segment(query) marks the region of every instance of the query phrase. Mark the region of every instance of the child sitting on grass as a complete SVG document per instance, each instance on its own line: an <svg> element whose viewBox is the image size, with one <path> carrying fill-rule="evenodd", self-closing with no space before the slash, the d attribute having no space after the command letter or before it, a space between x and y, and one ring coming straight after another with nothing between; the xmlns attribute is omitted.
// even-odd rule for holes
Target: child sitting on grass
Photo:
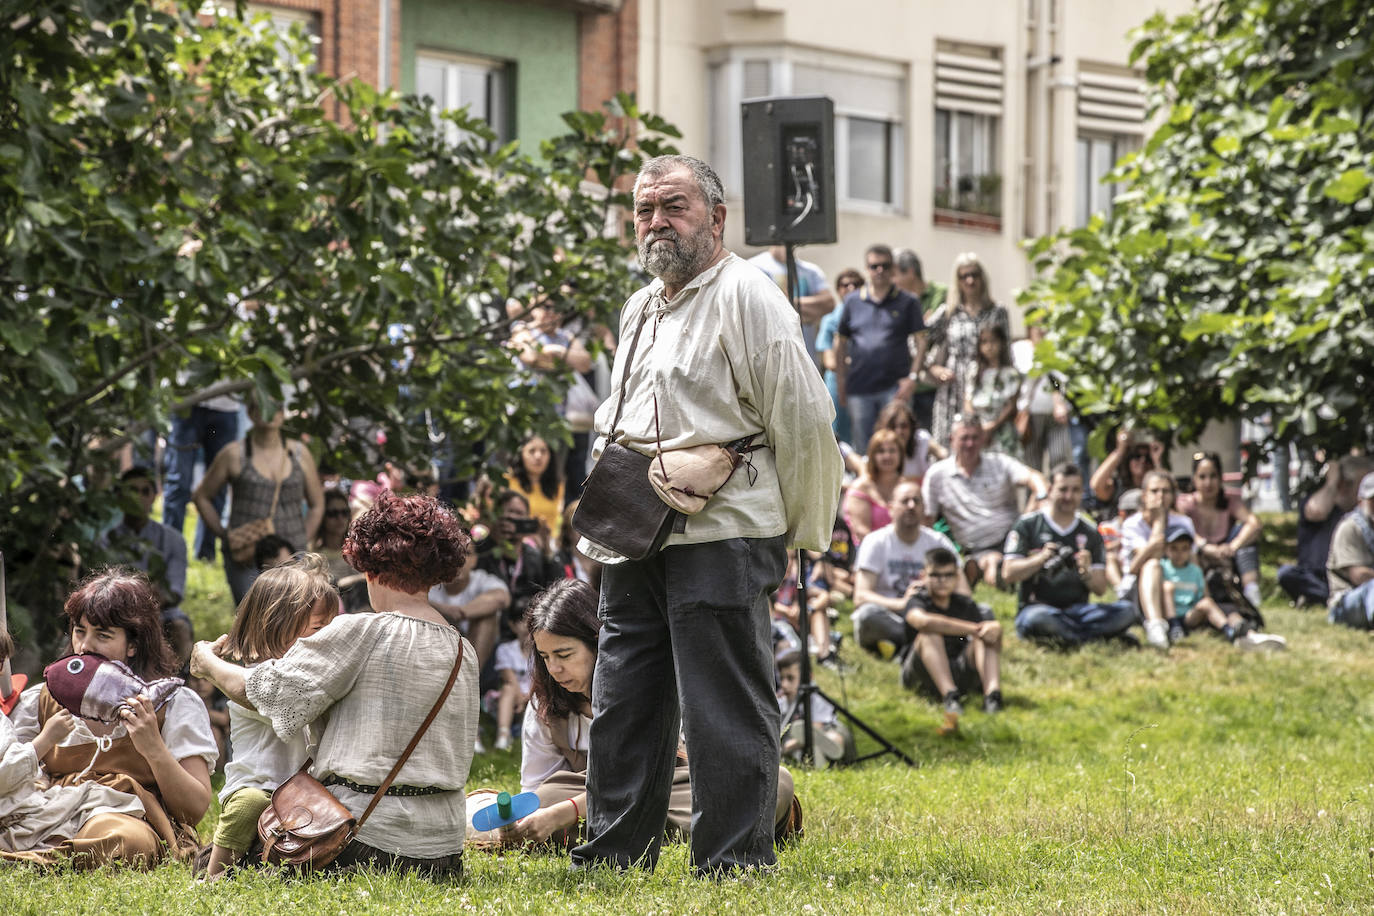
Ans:
<svg viewBox="0 0 1374 916"><path fill-rule="evenodd" d="M271 800L271 792L298 771L310 756L304 731L290 742L279 740L268 717L231 701L229 707L232 758L225 768L225 782L219 796L221 807L206 875L213 881L244 857L256 839L258 818ZM338 614L339 595L332 585L327 562L314 553L263 571L245 594L220 655L251 665L283 657L296 641L323 629Z"/></svg>
<svg viewBox="0 0 1374 916"><path fill-rule="evenodd" d="M1001 626L996 620L984 620L981 609L969 596L956 593L955 588L961 566L957 555L945 548L932 548L925 556L925 583L906 604L905 617L910 647L901 667L901 685L924 695L941 700L946 717L943 732L957 728L957 717L963 713L960 696L976 690L983 693L983 711L995 714L1003 708L1000 679Z"/></svg>
<svg viewBox="0 0 1374 916"><path fill-rule="evenodd" d="M798 701L801 678L801 655L797 649L787 649L776 659L778 682L777 695L781 712L784 716L781 750L783 755L797 759L801 758L804 741L803 711ZM836 761L844 762L853 758L853 738L847 727L838 721L834 707L820 696L811 696L811 714L816 767L823 768Z"/></svg>
<svg viewBox="0 0 1374 916"><path fill-rule="evenodd" d="M495 749L499 751L509 750L512 742L512 726L516 715L523 716L530 694L532 683L530 664L532 645L527 623L522 612L508 609L505 615L509 628L516 638L501 643L494 653L494 668L501 678L501 685L495 696L497 728Z"/></svg>
<svg viewBox="0 0 1374 916"><path fill-rule="evenodd" d="M1281 649L1287 645L1282 637L1253 631L1250 623L1240 613L1224 611L1208 593L1204 575L1194 556L1194 540L1192 534L1181 525L1167 529L1165 555L1161 560L1165 614L1169 624L1169 642L1177 642L1188 632L1208 624L1238 648L1249 650L1264 648Z"/></svg>
<svg viewBox="0 0 1374 916"><path fill-rule="evenodd" d="M839 641L832 632L829 614L830 600L830 588L825 576L828 569L821 555L811 552L809 556L812 564L805 594L811 643L809 648L819 664L838 669L839 661L836 651ZM787 565L783 580L772 596L772 620L784 622L799 634L801 622L797 605L798 569L796 552L789 552Z"/></svg>

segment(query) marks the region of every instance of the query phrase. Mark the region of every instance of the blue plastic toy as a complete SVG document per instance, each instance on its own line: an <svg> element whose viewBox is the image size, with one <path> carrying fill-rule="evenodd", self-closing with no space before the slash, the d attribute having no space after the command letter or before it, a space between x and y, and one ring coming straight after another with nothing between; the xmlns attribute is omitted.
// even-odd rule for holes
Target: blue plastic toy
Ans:
<svg viewBox="0 0 1374 916"><path fill-rule="evenodd" d="M476 812L472 818L473 827L480 831L487 831L508 825L538 810L540 806L539 797L531 791L512 796L503 790L497 797L497 802Z"/></svg>

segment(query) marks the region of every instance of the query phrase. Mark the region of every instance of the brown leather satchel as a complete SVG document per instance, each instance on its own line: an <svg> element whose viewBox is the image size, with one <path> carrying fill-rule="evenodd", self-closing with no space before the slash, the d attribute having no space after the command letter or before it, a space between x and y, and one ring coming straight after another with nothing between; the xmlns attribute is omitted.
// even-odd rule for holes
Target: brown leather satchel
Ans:
<svg viewBox="0 0 1374 916"><path fill-rule="evenodd" d="M273 792L271 801L258 820L257 831L263 843L262 862L294 869L307 874L326 867L346 848L388 790L451 693L463 661L463 640L460 634L457 659L446 684L432 708L360 817L356 818L322 783L308 772L311 761L307 760L301 769Z"/></svg>
<svg viewBox="0 0 1374 916"><path fill-rule="evenodd" d="M301 769L272 792L271 802L260 816L257 829L264 845L262 861L276 865L294 868L306 873L324 867L334 860L353 838L359 821L308 770L312 761L307 760Z"/></svg>
<svg viewBox="0 0 1374 916"><path fill-rule="evenodd" d="M660 499L649 479L650 457L614 441L623 411L627 386L639 341L651 308L647 303L627 352L616 413L611 426L611 435L587 478L573 521L574 528L582 535L601 547L634 561L642 560L658 551L681 515Z"/></svg>

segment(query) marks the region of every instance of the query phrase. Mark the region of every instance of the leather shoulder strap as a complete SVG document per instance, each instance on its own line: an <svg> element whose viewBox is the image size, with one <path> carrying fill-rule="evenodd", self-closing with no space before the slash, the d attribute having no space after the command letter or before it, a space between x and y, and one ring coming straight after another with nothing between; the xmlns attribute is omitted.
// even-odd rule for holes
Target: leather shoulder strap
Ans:
<svg viewBox="0 0 1374 916"><path fill-rule="evenodd" d="M464 639L459 631L457 658L447 682L435 703L392 769L378 788L371 801L358 820L355 829L361 827L393 783L403 766L417 746L451 693L462 665L464 653Z"/></svg>
<svg viewBox="0 0 1374 916"><path fill-rule="evenodd" d="M646 301L626 356L625 368L622 374L617 409L610 429L610 439L614 441L617 433L617 429L622 415L628 382L633 365L634 356L646 321L653 306L656 295L651 295Z"/></svg>

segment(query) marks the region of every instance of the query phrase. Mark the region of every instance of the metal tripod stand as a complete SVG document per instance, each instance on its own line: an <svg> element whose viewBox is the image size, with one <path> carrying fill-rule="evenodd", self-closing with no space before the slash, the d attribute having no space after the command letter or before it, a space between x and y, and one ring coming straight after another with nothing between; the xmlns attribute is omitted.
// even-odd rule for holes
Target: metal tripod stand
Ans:
<svg viewBox="0 0 1374 916"><path fill-rule="evenodd" d="M810 639L810 616L806 598L806 586L810 575L809 562L804 550L798 549L797 554L798 579L795 599L797 603L801 643L800 660L800 684L796 701L788 711L785 720L790 720L796 709L801 707L803 718L803 762L808 766L814 766L815 756L814 739L811 726L812 698L817 695L829 702L846 720L878 743L881 749L858 758L855 762L871 759L891 753L910 766L918 765L911 757L862 720L819 688L813 681L809 649ZM794 245L789 242L786 246L786 261L789 298L800 315L799 287Z"/></svg>

